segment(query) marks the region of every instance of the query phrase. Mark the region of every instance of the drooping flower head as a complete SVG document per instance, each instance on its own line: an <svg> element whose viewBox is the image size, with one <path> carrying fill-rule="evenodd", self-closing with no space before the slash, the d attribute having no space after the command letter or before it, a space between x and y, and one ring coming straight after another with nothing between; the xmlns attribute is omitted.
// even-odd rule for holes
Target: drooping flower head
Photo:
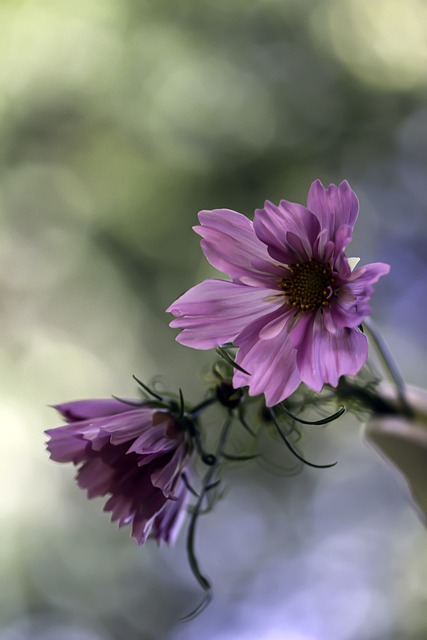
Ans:
<svg viewBox="0 0 427 640"><path fill-rule="evenodd" d="M89 498L111 494L103 509L112 513L111 519L118 522L119 527L132 524L132 536L142 545L150 535L160 543L173 543L181 525L189 493L181 475L188 466L190 453L188 435L171 413L164 409L136 406L114 399L77 401L55 406L69 424L45 431L50 438L47 447L53 460L59 462L72 462L79 468L76 478L79 486L86 490Z"/></svg>
<svg viewBox="0 0 427 640"><path fill-rule="evenodd" d="M346 180L338 186L332 184L326 190L318 179L311 185L306 207L283 200L277 206L267 201L263 209L256 210L253 223L240 213L226 209L199 212L200 225L193 228L202 237L201 246L211 265L231 276L231 280L209 279L192 288L166 309L175 316L170 327L182 329L176 340L197 349L209 349L231 341L237 348L236 363L250 375L238 371L234 374L233 383L235 387L249 386L250 395L265 394L267 405L273 406L292 394L301 382L319 393L325 383L335 387L341 375L356 375L367 359L368 341L359 326L370 312L369 301L373 292L373 284L390 269L384 263L374 263L353 270L344 250L351 240L359 208L357 199Z"/></svg>

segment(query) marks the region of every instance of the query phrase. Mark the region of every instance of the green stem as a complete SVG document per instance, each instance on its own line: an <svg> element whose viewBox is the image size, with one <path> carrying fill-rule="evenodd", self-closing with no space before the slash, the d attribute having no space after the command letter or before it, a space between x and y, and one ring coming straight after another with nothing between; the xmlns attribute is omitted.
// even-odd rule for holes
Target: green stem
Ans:
<svg viewBox="0 0 427 640"><path fill-rule="evenodd" d="M216 464L209 468L204 477L201 491L192 513L187 535L187 553L191 570L198 583L207 594L200 604L187 616L182 620L190 620L201 612L209 603L212 597L212 587L210 581L201 572L198 560L195 553L195 546L196 526L201 513L205 497L210 488L215 486L214 479L219 467L219 462L222 456L232 422L231 413L227 418L222 429L215 454Z"/></svg>
<svg viewBox="0 0 427 640"><path fill-rule="evenodd" d="M211 397L206 399L191 409L190 414L190 415L194 417L195 416L206 408L216 403L218 399L214 396Z"/></svg>
<svg viewBox="0 0 427 640"><path fill-rule="evenodd" d="M406 396L406 386L388 347L381 335L375 323L371 318L367 318L363 323L374 343L378 353L383 363L395 385L397 394L398 400L404 413L408 415L412 415L412 411L407 401Z"/></svg>

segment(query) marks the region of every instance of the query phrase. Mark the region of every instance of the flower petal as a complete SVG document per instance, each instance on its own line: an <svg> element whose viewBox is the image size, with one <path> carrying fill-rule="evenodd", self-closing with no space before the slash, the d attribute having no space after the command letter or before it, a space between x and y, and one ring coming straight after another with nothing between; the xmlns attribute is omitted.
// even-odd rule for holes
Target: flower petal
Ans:
<svg viewBox="0 0 427 640"><path fill-rule="evenodd" d="M255 210L254 229L259 239L267 245L270 256L281 263L288 264L306 260L312 257L312 249L321 230L319 222L313 213L301 205L282 200L278 207L268 201L264 204L264 209Z"/></svg>
<svg viewBox="0 0 427 640"><path fill-rule="evenodd" d="M377 282L380 277L389 273L390 269L390 265L383 263L371 263L353 271L349 283L354 293L357 297L364 297L372 295L371 285Z"/></svg>
<svg viewBox="0 0 427 640"><path fill-rule="evenodd" d="M170 450L176 448L177 442L173 439L165 437L165 424L160 424L155 426L151 426L139 435L132 444L127 451L128 454L134 452L140 455L145 454L162 453Z"/></svg>
<svg viewBox="0 0 427 640"><path fill-rule="evenodd" d="M79 487L87 490L87 494L89 499L96 497L102 496L111 490L111 482L114 475L114 469L103 461L100 457L93 457L86 461L79 470L76 477Z"/></svg>
<svg viewBox="0 0 427 640"><path fill-rule="evenodd" d="M57 441L60 438L66 438L70 436L78 436L91 443L92 448L97 451L101 450L107 442L117 445L134 440L148 429L152 428L152 409L145 407L136 408L128 406L125 412L91 418L53 429L45 432Z"/></svg>
<svg viewBox="0 0 427 640"><path fill-rule="evenodd" d="M178 474L181 470L183 459L186 453L184 449L177 448L169 460L165 457L162 461L162 465L157 468L151 475L151 481L154 486L162 490L166 498L172 497L171 496Z"/></svg>
<svg viewBox="0 0 427 640"><path fill-rule="evenodd" d="M53 408L60 412L67 422L75 422L103 416L111 415L128 411L134 408L126 403L112 398L107 399L96 399L76 401L54 405Z"/></svg>
<svg viewBox="0 0 427 640"><path fill-rule="evenodd" d="M153 522L153 518L151 522L146 518L139 514L136 514L133 519L132 526L131 535L136 541L138 545L145 544L151 532Z"/></svg>
<svg viewBox="0 0 427 640"><path fill-rule="evenodd" d="M349 227L349 234L347 244L351 239L352 231L358 215L359 209L359 205L357 197L346 180L345 180L338 186L331 184L325 189L320 180L316 180L312 184L308 193L307 204L308 209L316 215L320 223L322 229L328 229L328 239L335 241L337 231L341 226L345 225Z"/></svg>
<svg viewBox="0 0 427 640"><path fill-rule="evenodd" d="M296 365L296 352L288 339L289 329L294 323L294 310L279 315L271 314L267 323L265 318L258 319L250 325L236 338L236 342L239 346L235 362L248 372L249 376L239 371L235 373L233 380L233 387L249 386L249 395L256 395L264 393L267 405L272 406L278 403L293 393L301 381ZM259 335L264 332L264 336L272 335L271 339L261 339ZM267 330L269 326L275 329L271 331ZM277 327L281 327L280 332L276 331Z"/></svg>
<svg viewBox="0 0 427 640"><path fill-rule="evenodd" d="M214 267L236 279L244 277L249 278L257 286L271 286L277 279L277 267L272 263L266 247L258 238L254 231L252 222L242 214L226 209L218 209L210 211L200 211L199 218L201 225L192 228L202 237L201 246L208 260Z"/></svg>
<svg viewBox="0 0 427 640"><path fill-rule="evenodd" d="M231 341L253 320L270 312L278 306L283 305L283 298L277 289L261 289L221 280L206 280L188 291L170 306L167 311L173 313L177 318L170 323L170 327L185 329L176 338L178 342L199 349L209 349Z"/></svg>
<svg viewBox="0 0 427 640"><path fill-rule="evenodd" d="M47 450L49 451L51 459L57 462L72 462L76 465L87 458L87 453L90 448L90 443L84 439L82 435L74 430L72 430L67 426L50 429L44 432L51 438L47 444Z"/></svg>
<svg viewBox="0 0 427 640"><path fill-rule="evenodd" d="M368 345L366 337L358 328L338 328L334 334L327 330L321 310L316 313L308 313L301 316L290 334L291 342L297 350L296 362L302 381L315 391L319 393L325 383L335 387L338 383L339 377L343 375L356 375L366 361L368 352Z"/></svg>
<svg viewBox="0 0 427 640"><path fill-rule="evenodd" d="M160 546L164 541L172 546L175 542L178 534L183 522L185 515L185 507L189 499L189 493L183 481L180 480L175 491L173 500L168 500L162 510L156 516L154 520L151 536L156 539Z"/></svg>
<svg viewBox="0 0 427 640"><path fill-rule="evenodd" d="M373 284L378 281L380 277L388 273L390 269L389 265L382 263L372 263L354 270L350 275L345 285L339 288L331 305L330 312L334 322L337 327L355 327L361 324L366 317L370 314L371 309L368 303L373 294Z"/></svg>
<svg viewBox="0 0 427 640"><path fill-rule="evenodd" d="M351 270L344 252L344 250L351 241L353 229L350 225L341 225L336 231L333 238L334 249L333 252L332 261L334 268L340 271L345 267L345 271L351 273Z"/></svg>
<svg viewBox="0 0 427 640"><path fill-rule="evenodd" d="M133 520L135 513L135 507L132 498L128 498L115 494L108 499L103 509L104 512L111 511L111 521L118 521L119 528L129 524Z"/></svg>

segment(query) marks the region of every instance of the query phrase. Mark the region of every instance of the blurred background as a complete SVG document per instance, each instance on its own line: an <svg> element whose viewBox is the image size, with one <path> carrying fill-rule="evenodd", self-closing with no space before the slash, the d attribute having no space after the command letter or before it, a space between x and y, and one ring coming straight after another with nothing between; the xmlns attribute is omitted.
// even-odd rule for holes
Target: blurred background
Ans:
<svg viewBox="0 0 427 640"><path fill-rule="evenodd" d="M200 594L187 566L183 535L176 548L158 550L153 542L140 549L102 513L102 500L89 502L73 482L74 470L51 463L44 449L43 430L61 423L49 405L76 398L133 395L132 373L147 381L158 375L168 389L182 387L187 398L196 402L204 392L200 372L213 356L177 345L164 309L186 289L215 272L204 260L192 227L199 209L226 207L251 215L268 198L277 203L282 197L304 203L310 182L318 177L325 183L348 180L360 199L361 212L350 254L392 264L391 274L377 286L372 311L408 383L426 386L427 241L427 3L420 0L19 0L0 1L0 325L1 329L0 640L323 640L423 640L427 635L427 557L425 531L408 503L404 485L362 439L362 425L356 417L341 419L307 442L307 451L322 461L340 461L334 470L306 470L294 477L273 476L254 462L228 474L228 495L200 525L198 547L201 564L215 584L215 601L203 615L186 625L178 620L195 606Z"/></svg>

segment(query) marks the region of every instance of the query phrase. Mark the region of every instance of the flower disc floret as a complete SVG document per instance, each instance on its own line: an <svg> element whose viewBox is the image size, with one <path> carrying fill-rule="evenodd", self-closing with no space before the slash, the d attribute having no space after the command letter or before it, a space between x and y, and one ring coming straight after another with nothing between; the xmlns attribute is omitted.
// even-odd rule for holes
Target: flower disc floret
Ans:
<svg viewBox="0 0 427 640"><path fill-rule="evenodd" d="M288 267L290 275L279 279L278 285L286 297L288 304L305 312L330 304L329 300L333 293L333 285L335 280L332 274L330 263L321 264L311 260L306 263L294 263Z"/></svg>

